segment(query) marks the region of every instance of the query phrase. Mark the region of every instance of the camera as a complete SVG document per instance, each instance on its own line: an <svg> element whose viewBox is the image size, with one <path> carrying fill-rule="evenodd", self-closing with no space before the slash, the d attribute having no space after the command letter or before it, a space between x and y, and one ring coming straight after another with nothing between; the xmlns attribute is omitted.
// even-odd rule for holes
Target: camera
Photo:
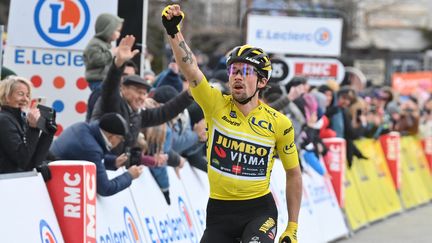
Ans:
<svg viewBox="0 0 432 243"><path fill-rule="evenodd" d="M140 148L136 147L134 148L128 148L126 149L126 153L128 157L128 159L126 163L126 168L128 168L134 165L140 165L141 163L141 154L142 152Z"/></svg>
<svg viewBox="0 0 432 243"><path fill-rule="evenodd" d="M53 108L38 104L37 107L39 109L41 116L38 121L37 123L37 127L45 133L53 135L55 134L57 130L56 117L56 112Z"/></svg>

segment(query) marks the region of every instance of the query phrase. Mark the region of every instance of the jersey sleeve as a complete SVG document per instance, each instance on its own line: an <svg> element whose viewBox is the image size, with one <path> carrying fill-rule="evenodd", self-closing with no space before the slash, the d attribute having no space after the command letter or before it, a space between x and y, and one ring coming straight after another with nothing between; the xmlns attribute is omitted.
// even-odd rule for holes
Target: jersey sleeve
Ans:
<svg viewBox="0 0 432 243"><path fill-rule="evenodd" d="M278 124L276 136L276 147L279 157L283 164L285 170L291 169L299 165L299 161L298 152L295 144L294 135L294 128L291 121L285 116L281 116Z"/></svg>
<svg viewBox="0 0 432 243"><path fill-rule="evenodd" d="M212 87L208 82L205 76L204 76L200 83L195 87L190 87L191 91L191 93L194 99L199 105L205 113L209 113L210 112L214 109L217 102L215 102L217 98L218 97L222 97L222 93L217 89Z"/></svg>

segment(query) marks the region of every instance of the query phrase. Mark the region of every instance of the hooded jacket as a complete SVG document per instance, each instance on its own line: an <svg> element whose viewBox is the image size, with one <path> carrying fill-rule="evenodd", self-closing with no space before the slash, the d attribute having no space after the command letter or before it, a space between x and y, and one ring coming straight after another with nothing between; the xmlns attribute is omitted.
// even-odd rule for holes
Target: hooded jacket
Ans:
<svg viewBox="0 0 432 243"><path fill-rule="evenodd" d="M83 54L85 66L85 76L86 80L90 82L95 81L102 81L106 76L108 72L109 67L113 58L111 51L111 41L110 39L116 29L123 23L123 19L111 14L105 13L98 16L95 25L95 34L86 47Z"/></svg>

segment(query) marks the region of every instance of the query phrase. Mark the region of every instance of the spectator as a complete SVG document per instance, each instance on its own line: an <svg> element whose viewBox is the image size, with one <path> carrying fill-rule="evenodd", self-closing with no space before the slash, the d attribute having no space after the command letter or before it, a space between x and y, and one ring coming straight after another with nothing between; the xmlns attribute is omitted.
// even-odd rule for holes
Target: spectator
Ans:
<svg viewBox="0 0 432 243"><path fill-rule="evenodd" d="M98 88L91 93L88 100L87 107L86 120L88 123L91 119L91 118L95 104L99 98L101 94L101 90L102 89ZM132 60L127 60L129 61L126 61L124 65L125 65L122 75L121 74L122 79L127 76L134 75L137 73L138 69L136 65ZM147 91L149 91L150 87L149 85Z"/></svg>
<svg viewBox="0 0 432 243"><path fill-rule="evenodd" d="M115 154L119 155L125 152L129 148L137 147L137 140L139 132L143 128L162 124L172 119L186 108L192 101L192 100L187 92L183 92L166 104L156 108L141 110L146 99L149 86L143 79L138 76L131 76L125 77L121 85L121 75L123 72L125 62L137 54L138 50L131 50L135 40L133 36L128 36L122 39L119 45L116 58L111 66L107 77L102 85L102 92L101 96L96 103L92 116L92 120L96 120L106 113L113 112L120 113L130 126L130 133L126 138L124 143L121 143L114 151Z"/></svg>
<svg viewBox="0 0 432 243"><path fill-rule="evenodd" d="M124 139L129 129L125 119L121 115L114 113L107 113L102 116L99 121L95 121L90 123L80 122L76 123L64 130L62 134L57 138L51 147L51 152L57 159L66 160L85 160L95 163L97 174L97 193L102 196L109 196L117 193L129 187L133 179L137 178L142 172L142 167L134 165L128 168L126 172L112 179L108 178L104 161L105 156L109 153L111 149L119 145ZM116 158L116 167L118 168L124 165L127 159L127 155L123 154Z"/></svg>
<svg viewBox="0 0 432 243"><path fill-rule="evenodd" d="M0 73L1 75L0 81L1 80L2 80L11 75L15 75L16 77L16 73L10 69L6 67L2 66L1 69Z"/></svg>
<svg viewBox="0 0 432 243"><path fill-rule="evenodd" d="M155 81L156 75L155 77L155 73L151 70L144 70L143 73L143 78L148 84L153 85Z"/></svg>
<svg viewBox="0 0 432 243"><path fill-rule="evenodd" d="M0 114L0 173L7 173L29 171L36 167L45 159L54 134L56 131L55 121L51 120L53 126L47 127L46 120L42 117L39 109L35 107L31 107L27 113L25 111L29 106L31 98L31 83L25 78L14 76L10 76L0 83L0 103L1 107Z"/></svg>
<svg viewBox="0 0 432 243"><path fill-rule="evenodd" d="M116 41L120 36L123 20L117 16L107 13L103 13L97 17L95 25L95 34L86 47L83 54L85 66L85 77L89 84L91 91L93 91L97 89L105 78L108 72L109 67L116 52L116 48L111 47L111 42Z"/></svg>
<svg viewBox="0 0 432 243"><path fill-rule="evenodd" d="M420 119L419 132L419 133L422 138L431 137L432 137L432 98L431 96L424 104L424 106L422 111L422 115Z"/></svg>

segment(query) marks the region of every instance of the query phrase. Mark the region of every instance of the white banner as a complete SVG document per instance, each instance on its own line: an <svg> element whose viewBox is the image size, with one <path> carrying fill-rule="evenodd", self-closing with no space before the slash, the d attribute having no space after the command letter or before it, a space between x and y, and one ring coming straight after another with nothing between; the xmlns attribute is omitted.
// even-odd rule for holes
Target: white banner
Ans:
<svg viewBox="0 0 432 243"><path fill-rule="evenodd" d="M0 175L0 193L1 197L0 218L0 230L1 242L43 242L57 243L64 242L45 183L41 175L35 173L30 172L26 173ZM6 176L17 176L14 178L3 178Z"/></svg>
<svg viewBox="0 0 432 243"><path fill-rule="evenodd" d="M103 197L98 195L97 199L96 220L96 239L98 243L119 242L148 242L145 237L139 215L136 209L136 206L133 200L130 189L126 189L111 196ZM109 178L113 178L125 172L123 168L116 171L107 171Z"/></svg>
<svg viewBox="0 0 432 243"><path fill-rule="evenodd" d="M133 182L130 188L139 212L140 220L142 221L144 234L146 235L146 242L186 242L191 243L199 242L201 235L198 235L198 230L200 227L195 219L193 210L186 196L185 189L175 173L173 167L168 167L168 172L170 183L170 193L171 205L168 205L158 185L148 169L145 169L141 176ZM186 190L194 190L194 188L189 188ZM209 195L202 195L203 198Z"/></svg>
<svg viewBox="0 0 432 243"><path fill-rule="evenodd" d="M53 50L33 48L26 48L14 47L7 45L5 52L5 66L15 71L18 75L29 79L33 85L32 98L42 97L46 98L46 105L55 109L57 113L58 134L60 134L64 128L79 121L84 121L87 109L87 100L90 93L87 83L84 78L84 66L82 52L66 50Z"/></svg>
<svg viewBox="0 0 432 243"><path fill-rule="evenodd" d="M113 0L70 0L66 1L50 0L40 0L36 1L20 0L13 0L10 5L8 33L8 46L15 46L45 48L65 49L76 50L83 50L94 34L94 27L97 16L102 13L110 13L117 14L117 1Z"/></svg>
<svg viewBox="0 0 432 243"><path fill-rule="evenodd" d="M336 18L316 18L298 17L276 16L249 15L247 27L247 42L252 45L263 48L266 52L296 55L333 56L340 56L341 52L342 27L343 23L342 19Z"/></svg>

